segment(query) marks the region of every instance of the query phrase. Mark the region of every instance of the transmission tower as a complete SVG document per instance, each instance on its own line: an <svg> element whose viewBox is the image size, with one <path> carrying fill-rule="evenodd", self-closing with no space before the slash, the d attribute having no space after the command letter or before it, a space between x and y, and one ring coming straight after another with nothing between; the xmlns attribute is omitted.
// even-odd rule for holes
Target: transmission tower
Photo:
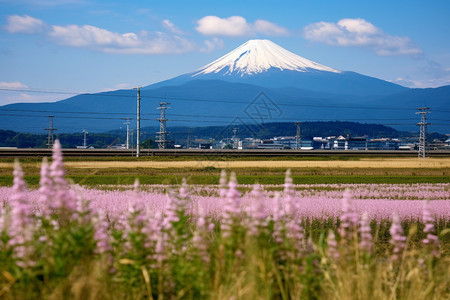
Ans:
<svg viewBox="0 0 450 300"><path fill-rule="evenodd" d="M293 123L297 126L296 137L296 147L297 151L299 148L299 144L301 148L301 131L300 129L302 122L295 122Z"/></svg>
<svg viewBox="0 0 450 300"><path fill-rule="evenodd" d="M162 102L158 104L161 106L156 108L161 110L161 115L159 119L157 119L160 123L160 128L159 132L157 132L159 136L157 140L156 141L158 144L158 148L161 149L165 149L167 145L168 145L170 141L166 138L169 133L168 131L167 133L166 122L170 120L167 120L165 114L165 110L171 107L166 106L171 104L170 103Z"/></svg>
<svg viewBox="0 0 450 300"><path fill-rule="evenodd" d="M417 126L420 126L419 143L418 157L421 158L426 158L427 133L427 125L432 125L426 121L427 115L429 113L430 109L429 107L421 107L416 109L419 111L415 113L421 115L421 119L419 123L417 123Z"/></svg>
<svg viewBox="0 0 450 300"><path fill-rule="evenodd" d="M129 149L130 141L130 133L129 131L130 121L128 118L127 121L122 124L126 125L126 149Z"/></svg>
<svg viewBox="0 0 450 300"><path fill-rule="evenodd" d="M47 130L48 130L47 144L48 148L53 148L54 142L54 136L53 132L57 130L57 129L53 127L53 120L54 116L49 116L49 128L44 129Z"/></svg>
<svg viewBox="0 0 450 300"><path fill-rule="evenodd" d="M85 148L86 150L87 146L87 136L88 132L87 131L83 129L82 131L84 135L83 142L83 148Z"/></svg>
<svg viewBox="0 0 450 300"><path fill-rule="evenodd" d="M188 134L186 142L186 149L190 149L191 145L191 131L192 130L188 129Z"/></svg>
<svg viewBox="0 0 450 300"><path fill-rule="evenodd" d="M233 143L233 148L236 149L238 148L238 143L239 145L238 141L239 143L237 136L238 128L236 127L231 131L233 131L233 135L232 139Z"/></svg>
<svg viewBox="0 0 450 300"><path fill-rule="evenodd" d="M137 86L139 87L133 88L137 90L137 123L136 142L136 157L140 157L140 122L141 118L140 113L140 102L141 98L140 93L141 86Z"/></svg>

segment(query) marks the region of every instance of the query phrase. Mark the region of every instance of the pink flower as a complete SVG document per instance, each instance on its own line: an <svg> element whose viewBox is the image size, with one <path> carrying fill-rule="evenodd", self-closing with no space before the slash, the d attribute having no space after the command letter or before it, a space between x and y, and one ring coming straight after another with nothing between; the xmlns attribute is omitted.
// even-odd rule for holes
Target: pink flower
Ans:
<svg viewBox="0 0 450 300"><path fill-rule="evenodd" d="M234 225L238 225L235 223L237 222L241 212L240 201L240 193L237 189L237 182L236 178L235 173L232 173L230 177L229 186L228 190L226 194L226 202L223 211L222 221L221 226L222 232L222 236L226 238L231 236L231 232Z"/></svg>
<svg viewBox="0 0 450 300"><path fill-rule="evenodd" d="M263 197L261 193L261 187L259 184L255 184L250 194L250 202L248 205L246 210L248 219L247 222L248 229L251 236L256 236L262 228L264 228L267 224L266 219L267 215L263 201Z"/></svg>
<svg viewBox="0 0 450 300"><path fill-rule="evenodd" d="M8 232L10 237L9 244L13 247L14 255L17 260L17 265L21 267L28 267L34 265L35 263L30 257L33 251L32 245L30 244L33 238L33 220L32 216L33 212L26 193L26 184L23 178L24 174L18 161L16 160L14 164L14 169L13 173L14 177L14 181L12 189L13 193L11 197L11 221Z"/></svg>
<svg viewBox="0 0 450 300"><path fill-rule="evenodd" d="M436 234L435 235L434 219L431 214L428 207L428 201L425 201L423 207L423 212L422 219L425 226L424 229L424 233L426 234L426 238L422 241L425 245L427 245L431 248L432 254L433 256L438 257L439 255L439 247L440 245L439 240Z"/></svg>
<svg viewBox="0 0 450 300"><path fill-rule="evenodd" d="M14 177L14 181L12 189L11 204L11 213L10 236L14 238L14 237L18 235L27 227L32 224L32 207L29 202L27 198L26 184L23 178L24 174L20 165L17 159L14 164L14 169L13 173Z"/></svg>
<svg viewBox="0 0 450 300"><path fill-rule="evenodd" d="M51 201L54 196L53 182L50 176L50 168L48 162L47 157L44 157L42 162L40 176L40 183L39 194L40 192L39 200L42 211L43 216L49 216L51 213Z"/></svg>
<svg viewBox="0 0 450 300"><path fill-rule="evenodd" d="M360 223L359 231L360 235L360 241L359 245L362 250L367 252L370 253L372 249L372 237L371 232L370 221L369 216L367 212L364 212L361 218Z"/></svg>
<svg viewBox="0 0 450 300"><path fill-rule="evenodd" d="M356 228L358 221L358 215L355 211L352 201L352 197L349 189L345 189L342 199L342 214L340 218L341 222L339 232L343 240L352 238L352 234Z"/></svg>
<svg viewBox="0 0 450 300"><path fill-rule="evenodd" d="M327 249L327 253L329 257L334 259L338 259L340 256L337 246L338 246L334 232L331 230L329 230L329 232L327 240L327 244L328 248Z"/></svg>
<svg viewBox="0 0 450 300"><path fill-rule="evenodd" d="M400 220L397 214L392 215L392 224L390 228L391 241L390 241L393 246L393 252L392 259L395 261L400 259L402 254L402 253L406 247L406 238L403 233L403 229L401 225Z"/></svg>
<svg viewBox="0 0 450 300"><path fill-rule="evenodd" d="M273 225L273 237L275 241L275 242L280 244L282 243L284 239L285 221L286 215L281 198L280 192L276 192L274 197L274 201L272 217Z"/></svg>
<svg viewBox="0 0 450 300"><path fill-rule="evenodd" d="M65 211L66 217L76 210L76 201L68 187L68 185L64 177L65 176L65 172L61 147L59 140L56 140L54 144L52 159L53 159L52 163L50 167L50 176L52 177L54 185L53 206L56 209Z"/></svg>
<svg viewBox="0 0 450 300"><path fill-rule="evenodd" d="M293 202L293 200L295 193L295 189L291 176L291 172L289 168L286 172L285 179L283 195L283 198L285 210L288 215L293 216L293 215L295 211L295 206Z"/></svg>
<svg viewBox="0 0 450 300"><path fill-rule="evenodd" d="M214 224L212 223L208 224L204 210L201 206L198 206L197 211L197 216L196 227L192 239L193 245L198 252L198 254L202 260L207 264L210 260L208 251L209 245L209 241L208 237L213 227L210 227L210 224Z"/></svg>
<svg viewBox="0 0 450 300"><path fill-rule="evenodd" d="M180 186L179 194L180 200L184 201L183 202L187 201L190 195L189 192L189 187L188 187L186 178L183 178L182 181L181 188Z"/></svg>
<svg viewBox="0 0 450 300"><path fill-rule="evenodd" d="M97 252L100 253L104 253L112 250L112 246L110 245L109 238L108 230L109 228L109 223L106 218L105 214L103 212L99 211L94 221L95 228L94 239L96 241L97 245Z"/></svg>
<svg viewBox="0 0 450 300"><path fill-rule="evenodd" d="M225 170L221 170L219 185L219 197L221 198L225 198L227 193L227 175Z"/></svg>

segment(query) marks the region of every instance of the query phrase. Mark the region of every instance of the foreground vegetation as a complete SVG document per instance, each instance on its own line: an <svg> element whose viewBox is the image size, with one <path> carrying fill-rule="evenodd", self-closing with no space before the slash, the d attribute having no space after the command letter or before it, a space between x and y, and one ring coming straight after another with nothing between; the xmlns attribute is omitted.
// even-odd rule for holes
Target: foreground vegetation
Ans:
<svg viewBox="0 0 450 300"><path fill-rule="evenodd" d="M446 299L450 298L449 257L449 231L448 190L440 190L436 193L417 195L418 199L438 198L432 203L423 200L399 200L423 205L419 212L413 211L412 204L399 215L392 211L382 214L376 212L383 208L374 202L374 210L360 214L350 189L341 195L342 203L340 209L334 213L325 214L317 209L299 215L299 204L289 172L281 193L276 192L269 198L257 184L250 193L240 195L234 175L228 180L224 172L220 178L218 193L199 202L190 192L187 185L182 184L179 191L152 195L150 200L145 198L137 182L134 191L110 194L104 201L83 197L83 191L76 187L70 187L64 178L64 171L60 149L57 143L51 167L43 163L38 195L27 192L21 168L16 164L14 174L14 184L9 195L0 207L0 299L272 299ZM441 208L433 209L433 203L444 203Z"/></svg>

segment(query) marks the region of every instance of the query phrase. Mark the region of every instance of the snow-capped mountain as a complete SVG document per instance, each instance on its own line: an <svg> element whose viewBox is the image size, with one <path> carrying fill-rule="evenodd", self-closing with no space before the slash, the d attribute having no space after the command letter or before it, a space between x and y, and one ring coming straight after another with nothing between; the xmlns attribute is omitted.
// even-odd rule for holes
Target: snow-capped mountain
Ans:
<svg viewBox="0 0 450 300"><path fill-rule="evenodd" d="M265 72L272 68L278 69L282 71L287 70L302 72L306 72L316 70L337 73L341 73L341 71L325 66L297 55L283 48L269 40L250 40L237 48L209 64L197 70L191 77L195 77L202 74L219 73L224 75L239 74L240 76L251 75Z"/></svg>
<svg viewBox="0 0 450 300"><path fill-rule="evenodd" d="M357 73L338 70L307 59L291 52L268 40L250 40L214 61L192 72L146 87L150 89L183 84L193 80L220 80L224 81L249 84L272 88L297 88L316 92L357 96L381 96L406 91L407 88L379 79L362 75Z"/></svg>

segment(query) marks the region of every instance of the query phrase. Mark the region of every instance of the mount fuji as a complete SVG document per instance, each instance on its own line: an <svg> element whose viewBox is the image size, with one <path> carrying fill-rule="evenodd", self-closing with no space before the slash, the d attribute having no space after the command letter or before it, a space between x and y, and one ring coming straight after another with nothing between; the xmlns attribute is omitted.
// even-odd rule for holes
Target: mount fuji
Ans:
<svg viewBox="0 0 450 300"><path fill-rule="evenodd" d="M287 50L269 40L249 40L229 53L191 73L185 74L151 86L158 87L168 85L177 85L194 80L219 80L251 84L271 88L279 88L292 87L325 93L365 96L386 95L406 91L407 88L385 81L353 72L348 72L337 70L302 57Z"/></svg>
<svg viewBox="0 0 450 300"><path fill-rule="evenodd" d="M189 126L193 127L217 125L237 126L247 123L255 124L275 122L312 121L353 121L365 123L379 123L391 126L401 130L417 130L418 117L414 114L417 107L431 106L430 123L434 119L448 119L450 86L431 89L411 89L386 81L353 72L338 70L307 59L295 54L268 40L250 40L216 60L192 72L164 81L143 87L141 91L141 127L157 127L158 109L158 102L171 102L170 108L166 113L169 120L168 129L172 126ZM54 117L54 126L61 132L81 132L82 128L90 132L101 132L121 128L125 118L130 118L134 125L136 116L136 90L118 90L94 94L83 94L53 103L19 103L2 106L0 110L4 115L0 119L0 128L25 132L43 132L48 126L48 117L51 113ZM430 130L450 133L450 125L436 123Z"/></svg>

